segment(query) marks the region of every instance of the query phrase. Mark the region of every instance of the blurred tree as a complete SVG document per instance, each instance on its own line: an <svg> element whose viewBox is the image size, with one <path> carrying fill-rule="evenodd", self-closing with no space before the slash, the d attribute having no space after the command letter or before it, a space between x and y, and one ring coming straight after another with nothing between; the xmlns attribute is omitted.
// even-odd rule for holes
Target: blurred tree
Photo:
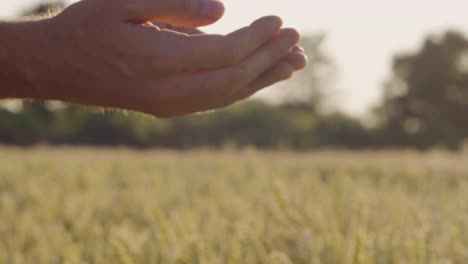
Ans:
<svg viewBox="0 0 468 264"><path fill-rule="evenodd" d="M383 103L377 110L386 139L391 144L413 145L424 148L435 145L450 147L457 147L468 134L468 41L459 33L450 31L440 35L432 36L427 39L419 53L396 56L393 63L393 75L386 85L384 91Z"/></svg>

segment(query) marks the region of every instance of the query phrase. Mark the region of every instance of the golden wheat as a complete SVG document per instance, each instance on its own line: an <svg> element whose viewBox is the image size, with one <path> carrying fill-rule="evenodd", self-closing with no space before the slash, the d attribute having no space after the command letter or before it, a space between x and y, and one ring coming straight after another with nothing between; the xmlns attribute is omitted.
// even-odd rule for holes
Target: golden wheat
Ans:
<svg viewBox="0 0 468 264"><path fill-rule="evenodd" d="M441 263L468 264L468 156L440 152L420 153L407 151L354 153L341 151L306 153L243 151L191 151L187 152L157 151L140 152L122 149L104 149L40 148L30 149L0 148L0 263L180 263L272 263L276 264L331 263Z"/></svg>

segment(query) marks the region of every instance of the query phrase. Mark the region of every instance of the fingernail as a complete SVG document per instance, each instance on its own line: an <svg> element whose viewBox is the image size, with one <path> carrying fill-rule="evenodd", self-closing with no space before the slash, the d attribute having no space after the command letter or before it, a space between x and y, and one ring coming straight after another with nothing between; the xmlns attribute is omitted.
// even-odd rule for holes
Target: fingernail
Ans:
<svg viewBox="0 0 468 264"><path fill-rule="evenodd" d="M206 18L214 19L218 19L219 18L223 15L224 11L224 6L222 2L218 0L203 0L202 3L201 15Z"/></svg>

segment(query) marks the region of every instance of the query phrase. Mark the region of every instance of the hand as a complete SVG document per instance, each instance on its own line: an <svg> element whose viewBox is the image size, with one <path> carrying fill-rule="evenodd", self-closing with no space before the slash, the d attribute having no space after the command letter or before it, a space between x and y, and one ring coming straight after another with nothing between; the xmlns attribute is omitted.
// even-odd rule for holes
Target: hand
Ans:
<svg viewBox="0 0 468 264"><path fill-rule="evenodd" d="M281 19L273 16L261 18L250 25L225 36L204 34L193 27L214 23L222 16L224 9L220 2L209 0L84 0L70 7L56 17L43 21L44 35L38 45L41 49L41 55L48 57L35 56L37 65L36 98L61 100L84 104L122 108L140 111L161 117L169 117L223 107L250 96L260 89L290 77L293 71L304 67L306 59L299 47L295 46L300 36L295 29L281 29ZM170 28L148 23L152 21L171 24Z"/></svg>

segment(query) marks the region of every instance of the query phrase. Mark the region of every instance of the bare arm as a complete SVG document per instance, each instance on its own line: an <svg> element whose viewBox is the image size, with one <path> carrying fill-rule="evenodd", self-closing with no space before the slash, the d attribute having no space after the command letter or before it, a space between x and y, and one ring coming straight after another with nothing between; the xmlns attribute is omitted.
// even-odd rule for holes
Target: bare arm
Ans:
<svg viewBox="0 0 468 264"><path fill-rule="evenodd" d="M37 76L36 76L38 64L37 50L41 48L38 46L44 33L40 33L44 28L41 23L31 22L13 22L15 23L0 22L0 98L30 98L39 96L35 88L37 85Z"/></svg>

